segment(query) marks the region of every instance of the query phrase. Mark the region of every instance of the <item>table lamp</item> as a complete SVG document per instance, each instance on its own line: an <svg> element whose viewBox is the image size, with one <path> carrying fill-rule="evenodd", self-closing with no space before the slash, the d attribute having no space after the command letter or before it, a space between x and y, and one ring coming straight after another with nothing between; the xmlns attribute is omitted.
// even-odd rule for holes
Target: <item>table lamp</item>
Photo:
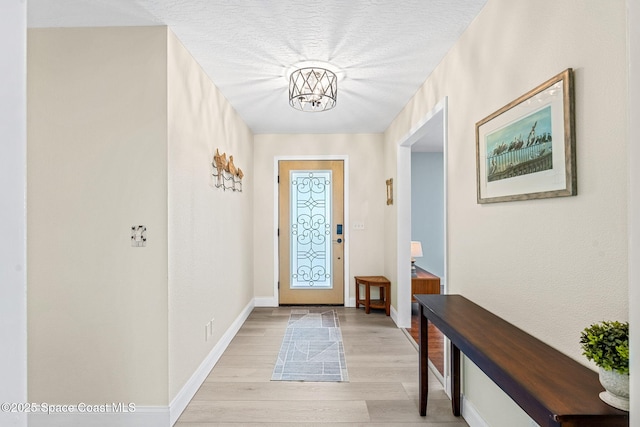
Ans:
<svg viewBox="0 0 640 427"><path fill-rule="evenodd" d="M412 275L416 275L415 257L422 257L423 255L421 243L420 241L411 241L411 269Z"/></svg>

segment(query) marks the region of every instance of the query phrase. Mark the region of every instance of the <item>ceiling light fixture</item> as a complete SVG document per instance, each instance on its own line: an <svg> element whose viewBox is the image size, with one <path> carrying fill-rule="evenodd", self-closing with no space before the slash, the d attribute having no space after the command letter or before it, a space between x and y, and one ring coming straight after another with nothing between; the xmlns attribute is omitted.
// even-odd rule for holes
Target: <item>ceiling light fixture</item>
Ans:
<svg viewBox="0 0 640 427"><path fill-rule="evenodd" d="M289 102L292 107L305 112L316 112L325 111L331 109L336 106L337 92L337 79L336 74L329 70L318 67L310 67L296 70L291 74L289 82Z"/></svg>

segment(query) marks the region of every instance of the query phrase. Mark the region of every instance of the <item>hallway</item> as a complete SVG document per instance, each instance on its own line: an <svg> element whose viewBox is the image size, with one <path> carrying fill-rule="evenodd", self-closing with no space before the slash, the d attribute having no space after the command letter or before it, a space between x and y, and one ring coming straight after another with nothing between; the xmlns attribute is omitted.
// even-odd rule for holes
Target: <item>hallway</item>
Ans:
<svg viewBox="0 0 640 427"><path fill-rule="evenodd" d="M295 426L312 425L382 425L460 427L467 425L462 418L456 418L451 413L450 402L438 381L431 374L428 413L426 419L418 415L418 353L408 337L383 313L375 311L367 315L363 309L336 307L341 327L350 382L332 383L275 382L270 380L290 313L290 307L274 308L255 308L177 422L177 427L202 427L244 425L264 426L287 425Z"/></svg>

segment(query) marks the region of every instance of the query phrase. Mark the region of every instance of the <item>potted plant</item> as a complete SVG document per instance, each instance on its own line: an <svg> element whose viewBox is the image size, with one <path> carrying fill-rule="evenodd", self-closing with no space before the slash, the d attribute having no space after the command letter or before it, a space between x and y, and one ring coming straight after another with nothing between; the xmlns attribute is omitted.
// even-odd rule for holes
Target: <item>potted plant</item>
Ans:
<svg viewBox="0 0 640 427"><path fill-rule="evenodd" d="M606 391L599 394L600 398L608 404L616 408L629 411L629 322L607 321L602 321L586 328L581 332L580 342L584 355L598 366L600 371L600 381Z"/></svg>

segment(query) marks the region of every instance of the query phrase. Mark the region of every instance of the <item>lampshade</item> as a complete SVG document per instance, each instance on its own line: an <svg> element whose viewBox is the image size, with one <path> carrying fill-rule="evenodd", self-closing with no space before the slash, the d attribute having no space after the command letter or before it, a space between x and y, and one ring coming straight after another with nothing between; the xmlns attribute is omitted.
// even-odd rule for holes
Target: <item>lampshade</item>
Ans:
<svg viewBox="0 0 640 427"><path fill-rule="evenodd" d="M325 111L331 109L336 106L337 92L337 79L336 74L329 70L317 67L310 67L296 70L291 74L289 84L289 102L292 107L305 112L316 112Z"/></svg>
<svg viewBox="0 0 640 427"><path fill-rule="evenodd" d="M411 257L413 258L418 257L422 257L423 255L421 243L420 241L411 241Z"/></svg>

